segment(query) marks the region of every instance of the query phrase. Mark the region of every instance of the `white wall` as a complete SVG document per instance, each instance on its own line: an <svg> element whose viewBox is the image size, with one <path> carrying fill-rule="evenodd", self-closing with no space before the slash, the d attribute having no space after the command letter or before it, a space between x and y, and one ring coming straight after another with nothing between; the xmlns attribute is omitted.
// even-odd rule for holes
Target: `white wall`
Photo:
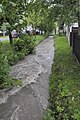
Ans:
<svg viewBox="0 0 80 120"><path fill-rule="evenodd" d="M64 24L64 32L66 32L66 35L68 39L69 45L70 43L70 32L72 32L72 27L78 27L78 23L72 23L70 27L67 26L69 25Z"/></svg>

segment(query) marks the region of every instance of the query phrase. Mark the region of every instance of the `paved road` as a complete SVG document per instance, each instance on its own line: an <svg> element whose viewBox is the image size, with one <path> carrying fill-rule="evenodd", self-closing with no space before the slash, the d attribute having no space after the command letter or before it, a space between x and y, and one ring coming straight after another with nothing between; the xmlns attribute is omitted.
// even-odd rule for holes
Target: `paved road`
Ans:
<svg viewBox="0 0 80 120"><path fill-rule="evenodd" d="M36 52L34 55L30 55L25 58L25 60L21 61L17 64L11 68L11 72L10 74L14 77L21 79L23 82L23 86L22 88L20 87L15 88L9 91L2 91L0 94L0 104L1 102L4 103L0 105L0 120L42 120L43 112L47 107L48 106L49 90L48 92L49 86L49 76L51 73L51 67L53 62L54 52L53 42L53 38L50 36L41 43L36 47Z"/></svg>

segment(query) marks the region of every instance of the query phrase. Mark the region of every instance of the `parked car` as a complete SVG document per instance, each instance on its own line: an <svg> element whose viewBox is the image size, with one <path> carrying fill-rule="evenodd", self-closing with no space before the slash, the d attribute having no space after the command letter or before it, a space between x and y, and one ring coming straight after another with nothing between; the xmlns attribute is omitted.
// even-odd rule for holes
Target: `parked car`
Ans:
<svg viewBox="0 0 80 120"><path fill-rule="evenodd" d="M17 34L16 30L13 30L11 33L13 38L17 38L18 37Z"/></svg>
<svg viewBox="0 0 80 120"><path fill-rule="evenodd" d="M36 30L36 35L39 35L40 33L40 32L37 28Z"/></svg>

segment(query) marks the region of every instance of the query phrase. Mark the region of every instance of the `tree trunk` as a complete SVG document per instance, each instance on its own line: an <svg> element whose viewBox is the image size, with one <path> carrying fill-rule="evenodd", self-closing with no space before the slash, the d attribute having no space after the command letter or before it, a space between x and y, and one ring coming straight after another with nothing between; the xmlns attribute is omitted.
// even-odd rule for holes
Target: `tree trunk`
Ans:
<svg viewBox="0 0 80 120"><path fill-rule="evenodd" d="M54 30L55 36L56 34L56 27Z"/></svg>
<svg viewBox="0 0 80 120"><path fill-rule="evenodd" d="M10 43L12 46L13 43L11 31L9 29L9 37Z"/></svg>

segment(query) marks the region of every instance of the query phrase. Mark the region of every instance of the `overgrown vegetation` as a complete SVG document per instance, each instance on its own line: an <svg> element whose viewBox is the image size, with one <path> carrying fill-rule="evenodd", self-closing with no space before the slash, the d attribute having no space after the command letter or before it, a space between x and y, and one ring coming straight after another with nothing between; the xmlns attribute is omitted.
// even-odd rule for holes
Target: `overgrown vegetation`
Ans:
<svg viewBox="0 0 80 120"><path fill-rule="evenodd" d="M47 109L47 111L45 112L43 120L55 120L53 112L51 109Z"/></svg>
<svg viewBox="0 0 80 120"><path fill-rule="evenodd" d="M15 64L20 60L24 59L26 55L27 55L33 52L34 51L34 47L41 41L43 40L44 36L38 36L35 38L36 37L32 37L25 35L21 35L20 38L14 39L14 42L12 47L9 43L9 41L2 42L2 44L0 41L0 89L2 89L8 87L8 88L12 86L14 86L18 84L19 85L21 85L21 81L20 80L16 80L16 79L10 77L9 75L10 65L14 65Z"/></svg>
<svg viewBox="0 0 80 120"><path fill-rule="evenodd" d="M48 118L48 117L43 120L47 120L75 120L80 120L80 78L80 67L73 56L70 48L66 38L64 36L62 37L55 37L55 54L54 63L52 67L52 73L50 77L50 89L49 87L50 94L50 98L49 100L50 104L49 109L51 109L51 112L50 111L46 114L48 115L49 114L49 119ZM53 118L55 119L50 119Z"/></svg>
<svg viewBox="0 0 80 120"><path fill-rule="evenodd" d="M7 55L3 53L3 49L1 49L2 47L1 48L2 44L0 42L0 89L7 88L8 87L9 88L16 85L21 85L21 81L10 77L9 74L10 67L8 63L8 59Z"/></svg>
<svg viewBox="0 0 80 120"><path fill-rule="evenodd" d="M7 58L2 52L2 50L0 50L0 88L1 86L4 82L6 78L7 81L8 77L9 66L7 62ZM1 47L1 43L0 45Z"/></svg>

